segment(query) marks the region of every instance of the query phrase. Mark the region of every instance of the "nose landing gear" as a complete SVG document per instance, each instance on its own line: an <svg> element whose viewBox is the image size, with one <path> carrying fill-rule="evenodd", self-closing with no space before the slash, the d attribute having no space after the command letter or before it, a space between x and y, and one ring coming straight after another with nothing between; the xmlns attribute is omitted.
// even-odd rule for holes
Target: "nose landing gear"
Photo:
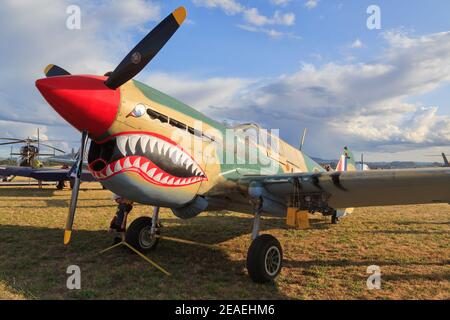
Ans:
<svg viewBox="0 0 450 320"><path fill-rule="evenodd" d="M260 220L262 209L262 199L259 199L255 206L255 215L252 234L252 242L248 251L246 264L249 275L252 280L257 283L264 283L269 282L275 279L281 271L283 255L281 246L278 240L271 235L267 234L259 235Z"/></svg>

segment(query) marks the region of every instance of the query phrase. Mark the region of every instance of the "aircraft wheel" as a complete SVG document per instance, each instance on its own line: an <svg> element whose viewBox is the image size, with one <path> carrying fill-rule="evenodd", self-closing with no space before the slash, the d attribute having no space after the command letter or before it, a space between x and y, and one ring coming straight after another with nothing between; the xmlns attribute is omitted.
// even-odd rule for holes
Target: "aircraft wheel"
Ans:
<svg viewBox="0 0 450 320"><path fill-rule="evenodd" d="M247 255L247 268L249 275L254 282L261 283L272 281L280 272L282 268L282 261L283 257L281 245L275 237L264 233L263 235L259 236L252 242Z"/></svg>
<svg viewBox="0 0 450 320"><path fill-rule="evenodd" d="M159 241L158 237L160 233L160 229L156 229L156 236L151 236L152 219L148 217L139 217L132 222L128 228L126 232L126 242L138 250L142 252L148 252L154 249L157 245Z"/></svg>

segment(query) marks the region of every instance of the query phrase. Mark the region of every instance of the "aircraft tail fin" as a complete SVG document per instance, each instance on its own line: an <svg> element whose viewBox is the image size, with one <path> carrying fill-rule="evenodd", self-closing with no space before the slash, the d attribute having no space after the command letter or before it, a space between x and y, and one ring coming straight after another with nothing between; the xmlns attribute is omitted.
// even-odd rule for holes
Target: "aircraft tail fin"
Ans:
<svg viewBox="0 0 450 320"><path fill-rule="evenodd" d="M344 150L336 167L336 171L356 171L356 164L354 156L347 146L343 148L345 149Z"/></svg>
<svg viewBox="0 0 450 320"><path fill-rule="evenodd" d="M335 171L356 171L356 162L353 154L349 149L346 145L338 163ZM339 218L346 216L348 214L352 213L354 209L352 208L341 208L336 210L336 217Z"/></svg>
<svg viewBox="0 0 450 320"><path fill-rule="evenodd" d="M443 160L444 162L444 166L446 167L450 167L450 165L448 160L445 154L446 153L442 153Z"/></svg>

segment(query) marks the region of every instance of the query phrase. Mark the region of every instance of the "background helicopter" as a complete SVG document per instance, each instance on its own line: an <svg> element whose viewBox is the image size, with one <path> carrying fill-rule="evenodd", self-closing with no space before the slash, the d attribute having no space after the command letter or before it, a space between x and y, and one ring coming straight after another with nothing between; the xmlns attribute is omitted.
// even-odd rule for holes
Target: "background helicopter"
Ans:
<svg viewBox="0 0 450 320"><path fill-rule="evenodd" d="M0 146L7 145L11 145L11 151L9 156L18 156L17 165L23 167L28 167L37 168L42 166L42 164L39 160L39 156L56 156L56 151L64 154L66 152L41 141L49 142L57 140L40 140L39 133L39 129L37 129L37 139L28 137L24 139L14 138L0 138L0 140L8 141L0 143ZM53 153L40 153L41 146L45 146L47 148L52 149ZM20 151L15 153L12 148L13 144L25 144L20 147Z"/></svg>
<svg viewBox="0 0 450 320"><path fill-rule="evenodd" d="M63 189L65 185L65 181L69 181L72 189L74 178L72 177L74 170L74 166L77 162L80 155L79 151L75 152L73 148L71 153L67 153L62 150L47 144L49 142L63 142L61 140L40 140L39 135L39 128L37 131L37 138L28 138L24 139L12 138L0 138L0 140L6 140L7 142L0 143L0 146L5 145L24 144L20 149L20 153L14 153L11 146L10 156L19 156L15 165L11 165L14 161L11 159L7 165L0 165L0 182L10 183L16 176L23 177L32 178L38 181L40 186L42 182L56 182L57 189ZM82 174L81 181L96 181L89 172ZM52 149L53 153L40 153L41 146ZM45 168L39 158L45 156L45 162L52 166ZM56 152L63 154L58 156ZM83 160L87 156L83 154ZM59 165L62 167L55 167Z"/></svg>

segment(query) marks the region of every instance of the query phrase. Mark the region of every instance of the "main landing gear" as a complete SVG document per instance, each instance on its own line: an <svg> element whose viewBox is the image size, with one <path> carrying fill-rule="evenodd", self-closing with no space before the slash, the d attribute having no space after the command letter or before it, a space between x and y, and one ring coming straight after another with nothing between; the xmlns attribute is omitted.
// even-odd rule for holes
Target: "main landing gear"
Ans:
<svg viewBox="0 0 450 320"><path fill-rule="evenodd" d="M126 232L125 239L126 242L139 251L145 253L155 249L159 241L160 230L159 215L159 207L154 207L153 215L152 218L146 217L140 217L134 220L128 228Z"/></svg>
<svg viewBox="0 0 450 320"><path fill-rule="evenodd" d="M261 283L272 281L281 272L283 255L281 246L278 240L274 237L268 234L259 235L260 221L262 206L262 199L259 199L255 206L255 215L252 233L252 242L248 250L246 266L250 277L254 282Z"/></svg>
<svg viewBox="0 0 450 320"><path fill-rule="evenodd" d="M259 200L255 206L255 215L252 233L252 242L248 250L246 265L250 277L254 282L261 283L265 283L274 280L280 272L282 268L283 253L279 241L271 235L267 234L259 235L261 212L262 214L262 200ZM126 231L125 241L139 251L145 253L155 249L158 244L161 226L159 222L159 207L154 207L153 217L140 217L133 221Z"/></svg>

